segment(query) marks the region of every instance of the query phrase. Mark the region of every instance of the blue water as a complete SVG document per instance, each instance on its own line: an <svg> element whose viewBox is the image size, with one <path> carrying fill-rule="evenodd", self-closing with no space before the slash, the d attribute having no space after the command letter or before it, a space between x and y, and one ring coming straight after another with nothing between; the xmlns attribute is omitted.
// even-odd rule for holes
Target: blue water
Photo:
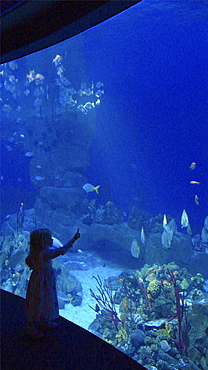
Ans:
<svg viewBox="0 0 208 370"><path fill-rule="evenodd" d="M208 185L207 181L208 165L208 152L207 148L208 136L207 103L207 56L208 50L207 25L201 13L205 11L205 2L192 2L188 5L183 1L171 2L173 7L159 1L152 7L153 2L145 1L130 9L120 16L100 27L100 31L95 34L92 29L87 32L89 39L85 51L92 73L102 73L101 78L106 84L106 96L99 112L100 121L96 140L92 148L93 166L89 176L96 184L102 178L111 181L113 195L116 201L128 210L140 190L143 195L143 206L153 214L167 212L178 219L182 207L186 209L190 217L190 222L197 226L208 212ZM90 56L96 46L96 57L91 65ZM197 207L193 200L196 193L201 203ZM197 163L195 170L191 171L189 167L192 161ZM200 181L200 186L188 184L192 180ZM121 22L115 22L121 17Z"/></svg>
<svg viewBox="0 0 208 370"><path fill-rule="evenodd" d="M49 86L49 100L55 88L53 59L57 53L63 56L63 64L73 85L77 90L79 83L83 80L104 82L104 92L100 106L96 107L96 134L90 149L90 166L86 172L87 180L95 186L100 185L100 203L111 200L128 214L130 209L141 196L143 209L149 213L150 217L162 213L170 214L179 224L182 210L186 209L194 233L200 232L205 218L208 214L208 118L207 114L208 102L208 71L207 67L208 47L207 22L208 6L207 1L153 1L145 0L109 20L83 33L41 52L22 58L18 61L19 67L13 72L20 81L24 81L29 70L34 68L46 78L44 84ZM1 174L5 177L2 181L3 197L2 217L16 212L20 194L25 200L26 208L32 208L38 189L30 182L29 169L30 158L26 158L20 144L16 147L7 141L12 132L7 137L3 137L2 144L3 160ZM14 105L16 104L7 91L3 91L4 103ZM9 125L9 117L2 122L3 127ZM192 162L196 162L196 168L192 171L189 167ZM199 181L201 185L190 185L191 180ZM199 199L199 206L193 201L196 194ZM5 145L11 145L12 150L8 152ZM28 107L23 102L23 108L26 112ZM34 109L32 103L29 108Z"/></svg>

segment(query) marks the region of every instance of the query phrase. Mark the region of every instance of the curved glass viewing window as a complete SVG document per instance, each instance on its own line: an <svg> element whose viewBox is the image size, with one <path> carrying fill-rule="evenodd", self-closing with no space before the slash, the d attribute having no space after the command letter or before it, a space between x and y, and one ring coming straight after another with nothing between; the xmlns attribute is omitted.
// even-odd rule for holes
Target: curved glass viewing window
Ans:
<svg viewBox="0 0 208 370"><path fill-rule="evenodd" d="M28 245L30 232L38 228L49 228L56 239L54 245L65 244L79 227L81 237L66 254L53 260L57 278L57 289L60 315L90 331L127 354L148 369L181 369L182 364L189 364L188 369L208 369L208 181L207 56L208 48L207 27L208 1L144 0L117 15L73 37L33 54L2 64L0 70L1 104L1 182L2 196L1 219L1 288L25 298L30 272L24 261L29 252Z"/></svg>

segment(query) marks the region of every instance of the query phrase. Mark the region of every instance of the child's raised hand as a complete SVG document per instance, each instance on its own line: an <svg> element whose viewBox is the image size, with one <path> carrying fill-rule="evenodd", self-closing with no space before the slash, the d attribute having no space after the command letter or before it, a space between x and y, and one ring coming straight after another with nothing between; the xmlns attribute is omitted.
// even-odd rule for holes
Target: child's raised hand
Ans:
<svg viewBox="0 0 208 370"><path fill-rule="evenodd" d="M74 240L72 241L75 241L80 238L80 235L79 228L75 234L72 239Z"/></svg>

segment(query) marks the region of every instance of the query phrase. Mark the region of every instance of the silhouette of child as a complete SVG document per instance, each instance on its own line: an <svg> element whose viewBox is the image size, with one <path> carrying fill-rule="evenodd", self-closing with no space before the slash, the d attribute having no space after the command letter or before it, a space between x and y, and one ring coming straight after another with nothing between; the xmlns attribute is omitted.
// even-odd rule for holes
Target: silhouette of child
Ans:
<svg viewBox="0 0 208 370"><path fill-rule="evenodd" d="M51 260L61 255L64 255L69 249L73 247L73 243L80 237L79 228L71 240L65 245L59 248L53 247L53 241L50 230L46 229L37 229L30 233L30 253L26 259L26 263L32 271L29 282L26 297L26 313L28 321L27 326L27 334L33 338L39 338L43 337L41 330L53 328L59 325L53 321L59 317L58 302L56 288L55 274Z"/></svg>

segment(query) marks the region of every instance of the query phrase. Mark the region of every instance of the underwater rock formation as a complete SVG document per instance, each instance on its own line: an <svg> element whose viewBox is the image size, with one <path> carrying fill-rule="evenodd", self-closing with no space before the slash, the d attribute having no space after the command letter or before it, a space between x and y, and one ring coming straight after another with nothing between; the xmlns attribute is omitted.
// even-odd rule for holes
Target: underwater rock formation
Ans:
<svg viewBox="0 0 208 370"><path fill-rule="evenodd" d="M141 248L140 257L137 259L131 256L131 244L134 239L140 240L140 232L129 228L126 223L117 224L111 225L105 225L96 223L92 223L89 228L89 232L92 238L93 243L101 245L104 250L103 256L107 256L112 261L119 263L124 266L131 268L136 268L144 263L143 257L143 248Z"/></svg>
<svg viewBox="0 0 208 370"><path fill-rule="evenodd" d="M193 243L193 238L185 233L175 231L170 244L168 248L163 246L161 237L163 230L161 221L151 219L139 230L130 228L127 223L122 221L122 212L111 202L107 202L105 206L98 204L94 201L89 202L84 191L81 186L64 186L62 180L60 180L61 187L46 186L39 188L39 196L37 197L34 209L26 210L24 214L24 218L22 227L24 231L29 232L37 228L46 227L52 230L54 236L59 239L64 243L68 241L69 234L69 230L75 228L79 228L82 236L77 243L75 250L80 249L84 251L92 251L96 256L108 261L124 267L136 269L143 266L146 263L151 265L155 263L164 264L174 261L181 268L185 267L193 274L201 273L207 280L208 276L207 263L208 265L208 255L204 247L198 251ZM3 223L2 230L2 235L5 237L14 233L17 229L17 214L11 215L8 220ZM79 184L84 175L75 178L69 170L64 178L73 185ZM134 246L135 251L132 250L132 242Z"/></svg>
<svg viewBox="0 0 208 370"><path fill-rule="evenodd" d="M61 188L57 187L45 186L40 189L39 195L37 199L36 198L36 203L34 207L39 220L44 218L44 221L46 224L50 223L50 219L48 216L48 212L52 211L68 215L72 213L77 204L82 202L84 196L82 188L78 187L67 187L69 188L63 187ZM59 221L61 223L61 217Z"/></svg>
<svg viewBox="0 0 208 370"><path fill-rule="evenodd" d="M191 238L189 235L177 232L176 232L173 237L171 245L169 249L163 247L161 243L161 233L150 233L148 239L145 244L145 259L146 263L151 264L156 261L161 264L169 262L173 260L181 267L187 267L190 261L192 253L192 247Z"/></svg>
<svg viewBox="0 0 208 370"><path fill-rule="evenodd" d="M202 252L200 253L196 253L192 254L191 259L189 265L189 270L192 274L196 274L197 272L201 272L206 279L208 279L208 253Z"/></svg>
<svg viewBox="0 0 208 370"><path fill-rule="evenodd" d="M114 203L110 201L107 201L105 205L101 205L101 204L97 205L95 199L93 199L88 205L88 212L87 216L83 218L83 223L89 225L93 224L91 223L96 223L110 225L119 224L123 222L124 217L124 213L120 208L116 207Z"/></svg>
<svg viewBox="0 0 208 370"><path fill-rule="evenodd" d="M129 213L127 223L130 228L138 230L142 230L141 229L144 223L144 221L149 219L149 214L146 212L140 207L132 206Z"/></svg>
<svg viewBox="0 0 208 370"><path fill-rule="evenodd" d="M32 157L30 165L30 171L31 179L39 189L34 208L37 216L38 220L44 219L44 223L50 225L51 213L55 211L60 214L68 215L74 211L74 208L78 207L86 196L82 187L87 180L83 174L89 165L88 151L94 133L93 126L93 118L89 124L89 118L84 118L74 114L73 120L73 124L70 120L71 115L68 111L69 121L66 130L71 135L61 135L56 145L50 146L50 150L43 154L40 150ZM59 129L61 129L62 123L61 119ZM59 217L59 223L61 223L61 217ZM63 224L66 222L63 219Z"/></svg>

